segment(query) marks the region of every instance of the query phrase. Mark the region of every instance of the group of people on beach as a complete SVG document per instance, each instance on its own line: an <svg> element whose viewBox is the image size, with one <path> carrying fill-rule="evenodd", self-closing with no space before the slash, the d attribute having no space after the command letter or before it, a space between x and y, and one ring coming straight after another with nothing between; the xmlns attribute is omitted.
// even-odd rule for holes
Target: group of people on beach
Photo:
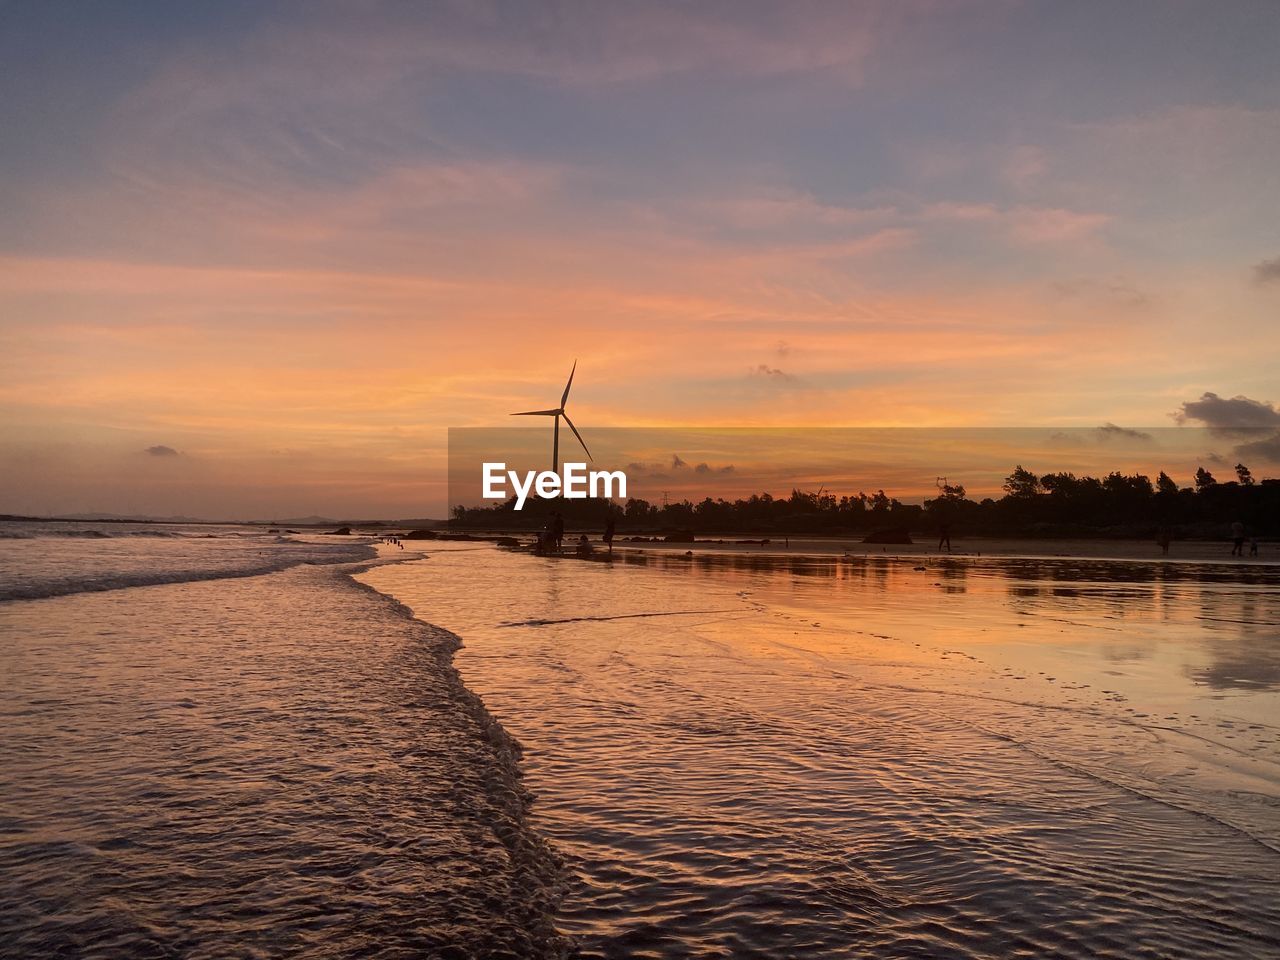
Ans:
<svg viewBox="0 0 1280 960"><path fill-rule="evenodd" d="M1232 546L1231 556L1244 557L1244 544L1246 537L1246 526L1238 520L1231 524ZM1256 534L1249 540L1249 556L1258 556L1259 544Z"/></svg>
<svg viewBox="0 0 1280 960"><path fill-rule="evenodd" d="M562 554L565 534L565 518L557 511L552 511L542 531L537 534L533 549L537 555ZM590 557L594 552L594 548L586 534L581 534L575 544L575 554L580 557ZM611 515L606 522L602 540L611 555L616 523Z"/></svg>
<svg viewBox="0 0 1280 960"><path fill-rule="evenodd" d="M1231 556L1244 558L1245 554L1244 549L1246 539L1249 539L1249 556L1256 558L1259 554L1259 541L1256 535L1247 538L1245 524L1238 520L1231 523L1230 528L1232 545ZM1161 523L1157 531L1157 544L1161 547L1162 555L1168 556L1173 538L1173 527L1167 523Z"/></svg>
<svg viewBox="0 0 1280 960"><path fill-rule="evenodd" d="M379 541L385 544L394 545L403 550L404 546L399 537L385 535L380 537L379 536Z"/></svg>

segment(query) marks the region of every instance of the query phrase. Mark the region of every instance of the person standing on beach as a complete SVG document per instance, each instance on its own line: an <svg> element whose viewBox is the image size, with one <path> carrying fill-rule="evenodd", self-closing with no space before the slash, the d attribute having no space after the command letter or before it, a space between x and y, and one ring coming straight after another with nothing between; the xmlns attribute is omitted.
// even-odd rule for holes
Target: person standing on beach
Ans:
<svg viewBox="0 0 1280 960"><path fill-rule="evenodd" d="M1245 529L1244 524L1238 520L1231 523L1231 529L1233 544L1231 556L1244 556L1244 549Z"/></svg>
<svg viewBox="0 0 1280 960"><path fill-rule="evenodd" d="M939 532L938 551L941 552L945 543L947 552L951 552L951 542L949 530L949 523L943 521L939 526Z"/></svg>
<svg viewBox="0 0 1280 960"><path fill-rule="evenodd" d="M562 544L565 531L565 523L562 515L558 512L553 511L552 516L552 532L556 551L558 554L562 552Z"/></svg>
<svg viewBox="0 0 1280 960"><path fill-rule="evenodd" d="M611 514L607 520L602 540L607 545L610 556L612 553L612 545L615 533L616 523L614 518Z"/></svg>
<svg viewBox="0 0 1280 960"><path fill-rule="evenodd" d="M1169 553L1170 546L1172 539L1172 531L1170 526L1166 523L1161 523L1158 529L1157 536L1157 542L1162 550L1162 555L1167 556Z"/></svg>

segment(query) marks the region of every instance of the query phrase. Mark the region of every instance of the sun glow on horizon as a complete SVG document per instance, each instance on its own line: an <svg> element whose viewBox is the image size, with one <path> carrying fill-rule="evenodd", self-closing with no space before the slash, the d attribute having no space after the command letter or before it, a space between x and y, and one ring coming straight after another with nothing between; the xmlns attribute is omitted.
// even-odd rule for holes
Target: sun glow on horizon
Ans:
<svg viewBox="0 0 1280 960"><path fill-rule="evenodd" d="M0 244L0 512L44 514L84 511L246 517L289 515L425 516L445 511L447 428L492 426L551 395L577 357L574 416L579 428L734 426L1158 426L1204 393L1279 399L1277 326L1280 117L1274 60L1261 32L1188 5L1151 19L1109 7L1106 39L1086 9L990 5L975 13L869 3L821 5L783 23L768 5L736 6L732 14L684 5L587 5L550 19L536 3L488 21L475 9L312 8L301 19L270 3L249 14L156 12L126 31L91 10L76 24L39 5L14 11L2 49L11 65L2 115L15 136L0 151ZM1175 42L1201 69L1183 71L1164 54ZM83 57L67 56L97 34L106 38ZM1230 455L1228 441L1200 454Z"/></svg>

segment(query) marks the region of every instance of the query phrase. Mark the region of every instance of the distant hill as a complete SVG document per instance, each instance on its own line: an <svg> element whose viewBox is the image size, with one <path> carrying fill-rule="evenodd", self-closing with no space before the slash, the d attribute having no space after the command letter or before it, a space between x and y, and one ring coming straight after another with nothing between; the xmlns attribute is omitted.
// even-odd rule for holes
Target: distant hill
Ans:
<svg viewBox="0 0 1280 960"><path fill-rule="evenodd" d="M45 517L0 514L0 520L32 522L89 522L175 524L239 524L269 526L289 526L332 527L339 526L362 527L378 526L424 528L443 527L447 524L442 519L418 518L383 520L375 519L340 519L314 515L305 517L265 520L210 520L182 515L171 516L127 515L105 512L84 512Z"/></svg>
<svg viewBox="0 0 1280 960"><path fill-rule="evenodd" d="M87 512L59 515L45 519L61 521L101 521L147 523L206 523L215 522L193 517L180 516L124 515L101 512Z"/></svg>

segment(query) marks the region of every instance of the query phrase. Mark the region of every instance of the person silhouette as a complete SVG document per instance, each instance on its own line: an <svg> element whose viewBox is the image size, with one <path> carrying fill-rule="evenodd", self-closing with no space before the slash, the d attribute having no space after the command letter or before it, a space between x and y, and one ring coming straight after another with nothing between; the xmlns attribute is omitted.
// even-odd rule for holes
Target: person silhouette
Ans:
<svg viewBox="0 0 1280 960"><path fill-rule="evenodd" d="M939 524L939 532L938 551L941 552L945 543L947 553L952 551L949 527L949 523L944 522Z"/></svg>
<svg viewBox="0 0 1280 960"><path fill-rule="evenodd" d="M559 512L553 511L552 516L553 520L552 531L556 553L562 552L562 545L565 532L565 524L563 516Z"/></svg>
<svg viewBox="0 0 1280 960"><path fill-rule="evenodd" d="M1169 553L1170 546L1172 539L1172 531L1170 526L1166 523L1162 523L1158 528L1157 537L1157 542L1162 550L1162 555L1167 556Z"/></svg>
<svg viewBox="0 0 1280 960"><path fill-rule="evenodd" d="M1241 521L1238 520L1231 523L1231 532L1233 543L1231 556L1244 556L1245 527Z"/></svg>
<svg viewBox="0 0 1280 960"><path fill-rule="evenodd" d="M607 520L602 540L607 545L610 555L612 552L612 547L616 526L616 521L611 514Z"/></svg>

